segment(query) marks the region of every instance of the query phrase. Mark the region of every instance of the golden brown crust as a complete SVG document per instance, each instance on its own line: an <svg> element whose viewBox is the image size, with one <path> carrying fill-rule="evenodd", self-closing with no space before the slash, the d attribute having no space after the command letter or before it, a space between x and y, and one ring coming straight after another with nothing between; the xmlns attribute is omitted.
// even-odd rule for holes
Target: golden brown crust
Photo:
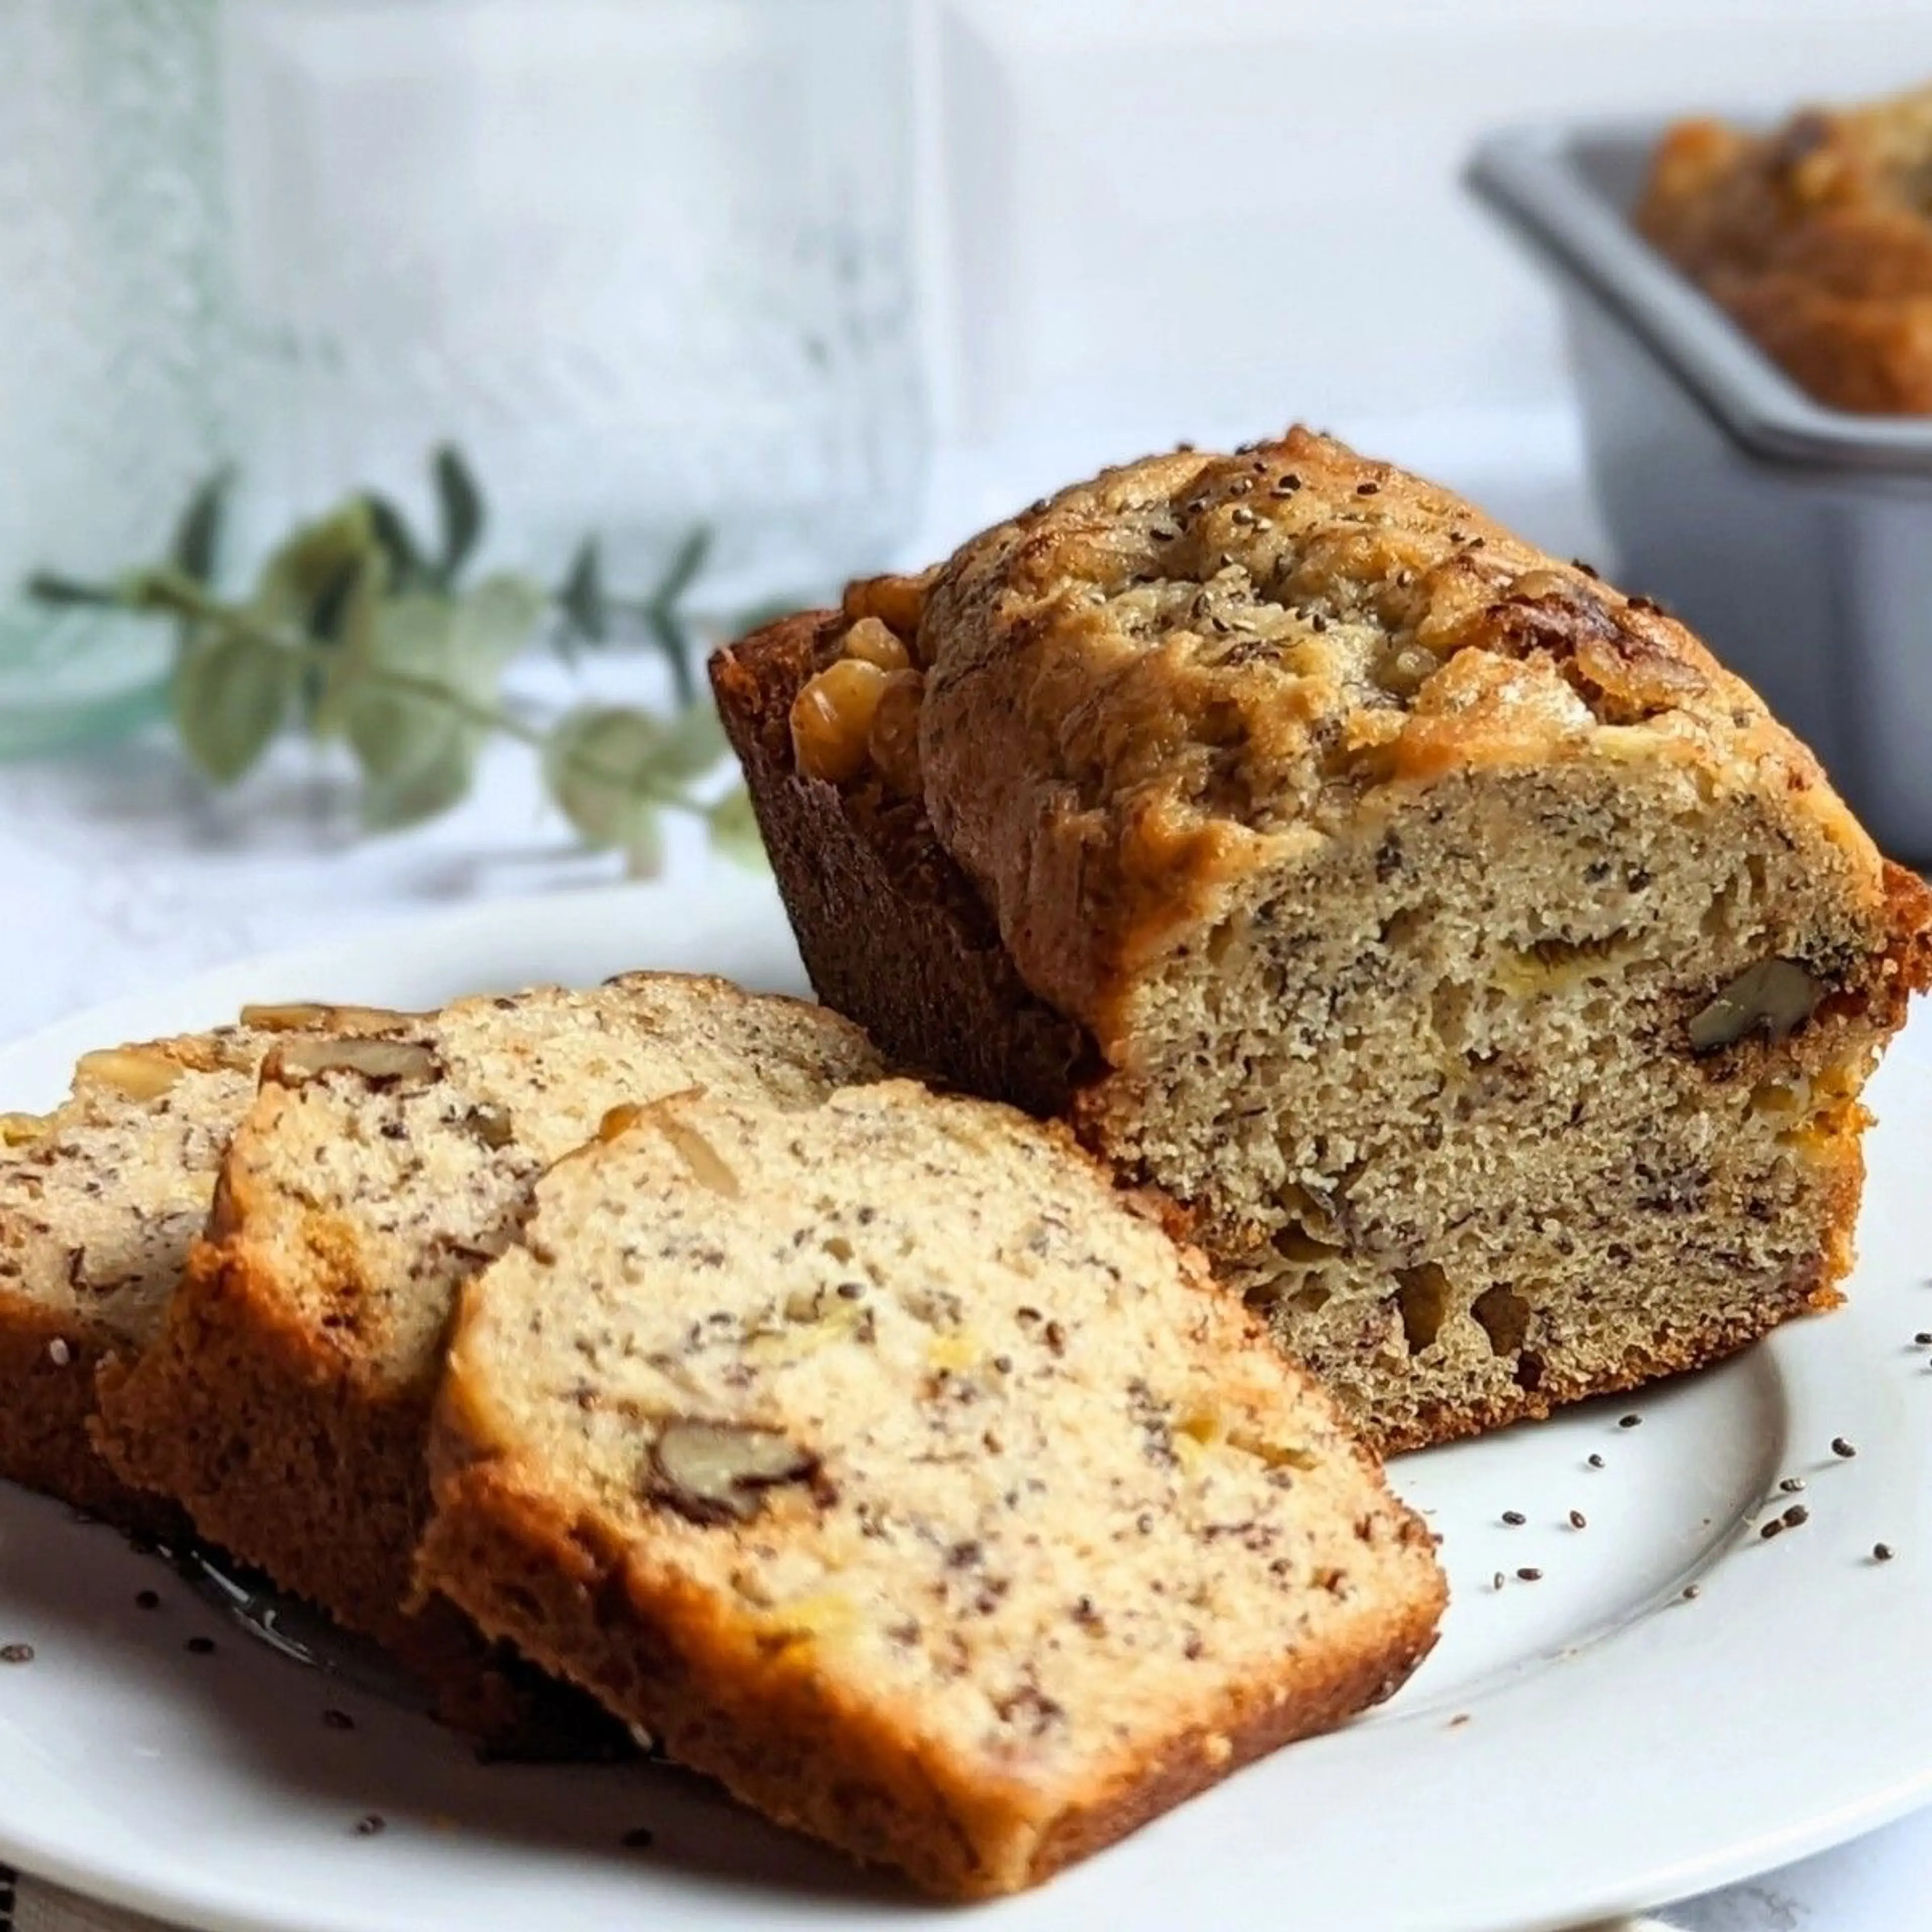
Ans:
<svg viewBox="0 0 1932 1932"><path fill-rule="evenodd" d="M1061 1111L1088 1066L1092 1049L1078 1027L1034 998L1022 979L976 890L938 841L920 802L893 796L875 782L842 787L801 772L793 757L788 716L798 692L836 653L845 615L811 611L773 623L713 656L710 673L724 724L743 767L760 827L812 981L820 998L838 1012L864 1016L867 1031L890 1059L934 1072L967 1092L1004 1099L1044 1117Z"/></svg>
<svg viewBox="0 0 1932 1932"><path fill-rule="evenodd" d="M1311 1671L1288 1664L1280 1684L1237 1688L1212 1723L1177 1740L1162 1758L1088 1794L1040 1828L1016 1792L1010 1815L951 1784L913 1732L760 1645L703 1595L679 1589L674 1575L639 1568L588 1522L572 1520L486 1458L468 1462L461 1442L446 1431L436 1452L438 1508L422 1549L426 1577L461 1580L466 1604L485 1629L512 1641L537 1663L574 1680L622 1716L648 1729L678 1762L711 1776L766 1814L819 1837L863 1861L896 1866L933 1894L968 1900L1033 1886L1281 1745L1327 1729L1396 1689L1433 1644L1442 1598L1406 1605L1348 1655Z"/></svg>
<svg viewBox="0 0 1932 1932"><path fill-rule="evenodd" d="M1640 231L1720 305L1804 390L1829 406L1870 414L1932 414L1932 229L1922 186L1932 152L1932 87L1856 109L1804 109L1769 134L1753 135L1707 119L1678 124L1660 142L1635 218Z"/></svg>
<svg viewBox="0 0 1932 1932"><path fill-rule="evenodd" d="M27 1298L0 1292L0 1388L6 1391L0 1407L0 1478L59 1498L80 1510L150 1535L176 1535L184 1526L181 1514L168 1502L130 1488L116 1478L92 1447L88 1431L94 1412L95 1375L106 1358L103 1346L77 1338L74 1322Z"/></svg>
<svg viewBox="0 0 1932 1932"><path fill-rule="evenodd" d="M1301 429L1231 457L1186 452L1107 471L968 543L926 593L918 652L928 669L920 736L926 806L939 840L975 883L1026 983L1091 1032L1111 1062L1125 1050L1136 992L1159 962L1204 933L1243 883L1265 869L1303 862L1454 771L1641 759L1700 766L1715 783L1774 788L1879 886L1879 858L1808 752L1681 624L1516 538L1444 489Z"/></svg>
<svg viewBox="0 0 1932 1932"><path fill-rule="evenodd" d="M288 1306L277 1276L253 1264L248 1251L220 1246L220 1216L216 1241L198 1244L160 1338L132 1372L111 1374L103 1384L102 1452L127 1480L178 1500L206 1535L248 1562L270 1567L281 1586L326 1606L339 1622L400 1652L415 1643L419 1622L400 1608L410 1585L410 1544L428 1500L419 1462L430 1396L427 1390L370 1392L358 1389L345 1364Z"/></svg>

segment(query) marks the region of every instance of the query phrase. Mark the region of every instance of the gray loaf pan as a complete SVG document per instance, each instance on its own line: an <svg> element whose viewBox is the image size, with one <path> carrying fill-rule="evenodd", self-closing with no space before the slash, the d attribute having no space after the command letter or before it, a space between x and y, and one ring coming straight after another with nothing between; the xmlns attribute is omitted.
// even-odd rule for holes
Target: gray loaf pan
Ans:
<svg viewBox="0 0 1932 1932"><path fill-rule="evenodd" d="M1808 398L1630 224L1628 217L1661 127L1523 130L1494 136L1478 148L1468 172L1471 188L1526 242L1552 276L1566 315L1595 487L1625 589L1653 596L1681 616L1812 746L1881 846L1899 860L1932 860L1932 418L1865 417L1829 409Z"/></svg>

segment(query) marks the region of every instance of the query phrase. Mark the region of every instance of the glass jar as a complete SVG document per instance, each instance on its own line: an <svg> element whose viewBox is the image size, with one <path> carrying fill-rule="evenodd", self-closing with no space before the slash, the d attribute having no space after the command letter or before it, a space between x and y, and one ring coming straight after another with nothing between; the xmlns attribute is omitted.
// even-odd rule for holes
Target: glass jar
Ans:
<svg viewBox="0 0 1932 1932"><path fill-rule="evenodd" d="M507 560L554 580L579 542L595 532L612 586L646 586L697 525L710 528L710 600L743 602L827 583L879 564L915 509L926 445L911 251L908 6L896 0L227 0L224 50L243 422L238 452L257 514L282 520L364 484L418 505L430 447L453 442L486 488Z"/></svg>
<svg viewBox="0 0 1932 1932"><path fill-rule="evenodd" d="M124 723L158 709L173 644L164 627L85 608L50 608L15 593L32 570L98 580L160 558L197 485L232 466L223 580L235 586L290 526L365 487L430 518L428 457L454 445L485 492L488 559L556 581L592 536L612 596L643 597L702 530L705 568L685 608L725 615L880 566L916 514L927 446L913 263L907 0L0 0L0 752Z"/></svg>
<svg viewBox="0 0 1932 1932"><path fill-rule="evenodd" d="M172 645L153 623L96 609L45 605L21 588L36 570L98 578L161 554L184 502L221 461L225 442L218 402L224 368L216 0L0 0L0 755L127 726L159 711Z"/></svg>

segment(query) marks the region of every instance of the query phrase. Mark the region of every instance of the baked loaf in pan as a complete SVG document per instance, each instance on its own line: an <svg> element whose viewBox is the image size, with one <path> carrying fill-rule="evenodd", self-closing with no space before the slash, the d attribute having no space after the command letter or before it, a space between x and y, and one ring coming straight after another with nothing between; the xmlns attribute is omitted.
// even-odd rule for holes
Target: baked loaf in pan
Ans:
<svg viewBox="0 0 1932 1932"><path fill-rule="evenodd" d="M1432 1542L1310 1378L1282 1360L1234 1298L1058 1130L908 1082L882 1082L799 1110L676 1095L549 1174L518 1243L466 1288L431 1443L436 1510L422 1549L422 1580L540 1663L577 1682L767 1814L952 1897L1014 1891L1109 1842L1274 1746L1332 1724L1396 1688L1430 1645L1444 1596Z"/></svg>
<svg viewBox="0 0 1932 1932"><path fill-rule="evenodd" d="M1186 1204L1213 1261L1386 1448L1435 1442L1718 1359L1786 1317L1838 1300L1862 1185L1860 1090L1930 964L1925 887L1882 860L1802 746L1667 614L1520 542L1448 490L1303 430L1229 456L1185 451L1115 469L979 536L926 578L855 585L842 610L788 620L719 654L712 674L814 985L899 1060L1070 1120L1089 1147Z"/></svg>
<svg viewBox="0 0 1932 1932"><path fill-rule="evenodd" d="M423 1448L458 1287L513 1238L543 1169L594 1133L608 1110L688 1087L803 1104L844 1081L874 1077L881 1063L855 1028L805 1002L748 994L722 980L640 974L582 994L553 988L464 1000L366 1037L313 1034L282 1043L264 1062L262 1090L238 1125L222 1162L207 1238L196 1244L158 1340L127 1372L103 1378L100 1426L104 1450L124 1480L178 1501L202 1533L439 1680L460 1671L471 1634L444 1604L413 1605L413 1550L428 1509Z"/></svg>
<svg viewBox="0 0 1932 1932"><path fill-rule="evenodd" d="M1856 108L1804 110L1771 133L1747 132L1708 118L1678 124L1660 143L1635 218L1643 234L1712 296L1802 387L1820 401L1846 411L1912 415L1932 413L1932 206L1925 190L1932 164L1932 86Z"/></svg>
<svg viewBox="0 0 1932 1932"><path fill-rule="evenodd" d="M127 1488L98 1455L89 1438L98 1370L110 1359L136 1358L158 1335L193 1240L202 1232L227 1138L253 1101L262 1057L286 1034L325 1024L342 1031L396 1018L351 1009L296 1006L250 1010L249 1024L92 1052L79 1062L68 1099L47 1115L0 1114L0 1476L131 1526L170 1527L179 1520L170 1506Z"/></svg>

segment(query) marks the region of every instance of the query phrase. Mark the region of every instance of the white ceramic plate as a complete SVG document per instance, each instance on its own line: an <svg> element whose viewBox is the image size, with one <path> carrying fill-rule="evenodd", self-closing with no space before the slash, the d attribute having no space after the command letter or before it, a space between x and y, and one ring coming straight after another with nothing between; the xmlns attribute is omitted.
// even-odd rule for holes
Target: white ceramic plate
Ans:
<svg viewBox="0 0 1932 1932"><path fill-rule="evenodd" d="M1288 1749L1036 1893L972 1915L1011 1932L1161 1932L1199 1926L1316 1932L1531 1932L1683 1895L1791 1860L1932 1798L1932 1352L1911 1339L1932 1325L1932 1036L1922 1022L1881 1076L1861 1264L1846 1311L1795 1325L1720 1371L1396 1465L1395 1480L1441 1531L1455 1594L1438 1650L1393 1704L1336 1735ZM199 1927L299 1932L524 1932L546 1924L690 1932L960 1922L750 1820L692 1781L652 1769L482 1767L429 1724L275 1655L107 1532L0 1485L0 1643L31 1642L32 1664L0 1667L0 1856L80 1890ZM728 881L697 896L642 887L495 906L218 973L79 1017L0 1053L0 1107L52 1100L80 1049L220 1020L244 1000L323 997L404 1006L548 978L583 982L642 964L718 970L767 988L800 986L797 959L769 887ZM1802 1476L1809 1522L1766 1542L1758 1524L1793 1501L1777 1483ZM656 1834L648 1851L619 1844L637 1826ZM214 1655L187 1652L190 1634L217 1635ZM328 1706L350 1712L353 1731L324 1726ZM358 1837L356 1822L373 1812L388 1828Z"/></svg>

